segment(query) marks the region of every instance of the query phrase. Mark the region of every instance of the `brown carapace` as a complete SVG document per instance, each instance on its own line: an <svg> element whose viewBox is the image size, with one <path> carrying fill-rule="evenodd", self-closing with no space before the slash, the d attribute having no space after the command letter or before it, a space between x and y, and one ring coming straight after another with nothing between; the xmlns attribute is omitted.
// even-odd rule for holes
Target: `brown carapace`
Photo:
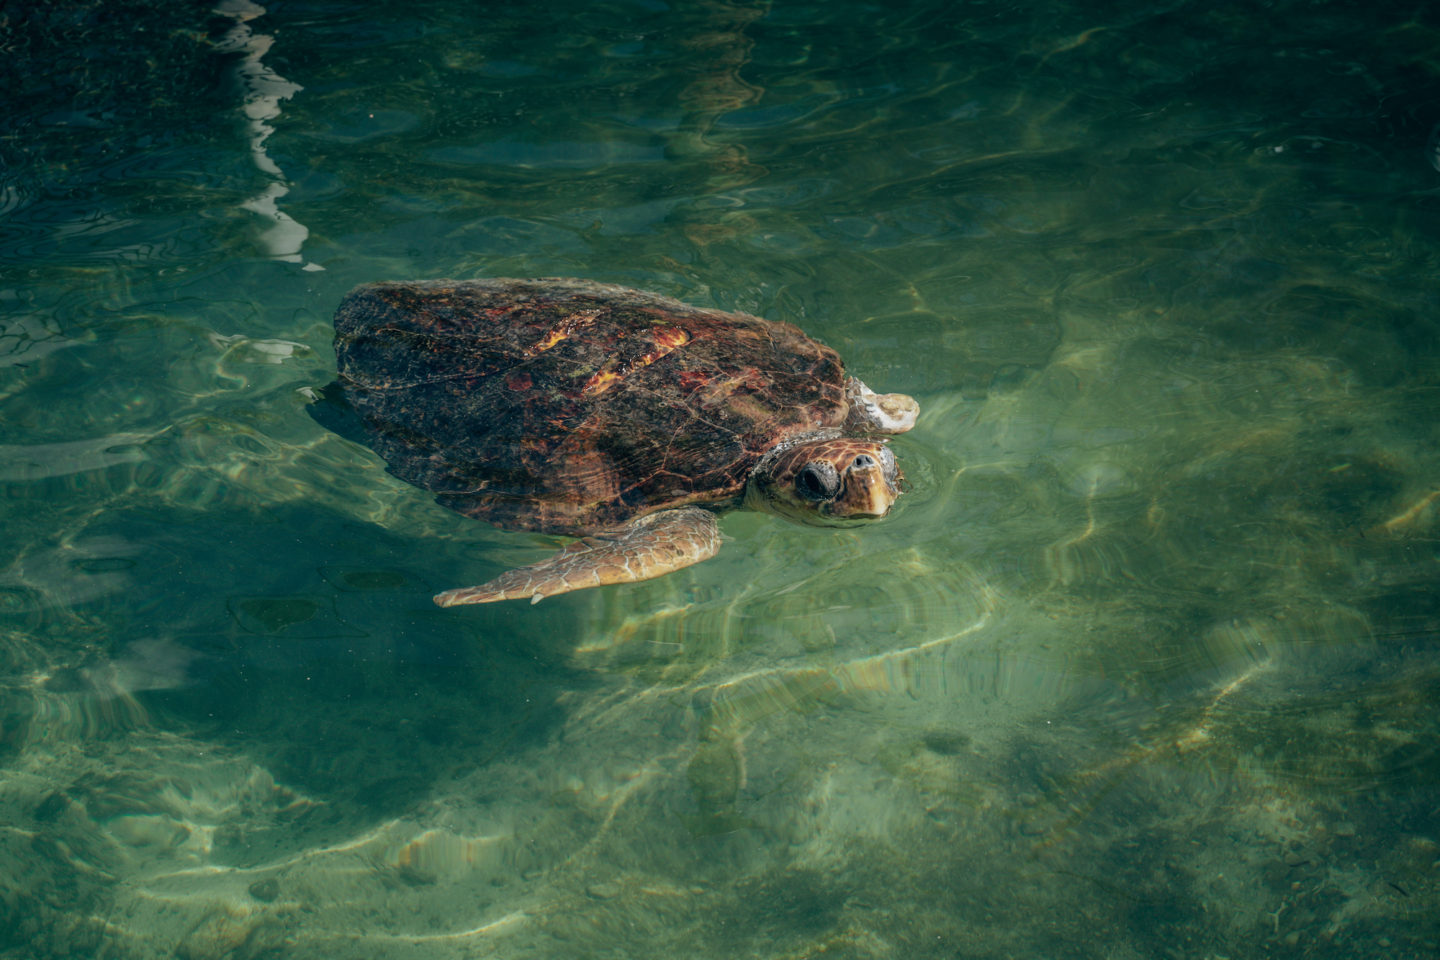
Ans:
<svg viewBox="0 0 1440 960"><path fill-rule="evenodd" d="M335 317L338 384L365 427L368 441L396 476L434 493L442 506L505 527L581 537L545 561L508 572L479 587L448 591L434 598L441 606L553 595L589 586L648 579L709 558L720 546L713 511L744 506L820 523L884 516L900 492L901 473L882 435L912 428L919 408L907 395L878 395L845 373L837 353L790 325L743 314L696 308L665 296L573 278L369 284L344 298Z"/></svg>

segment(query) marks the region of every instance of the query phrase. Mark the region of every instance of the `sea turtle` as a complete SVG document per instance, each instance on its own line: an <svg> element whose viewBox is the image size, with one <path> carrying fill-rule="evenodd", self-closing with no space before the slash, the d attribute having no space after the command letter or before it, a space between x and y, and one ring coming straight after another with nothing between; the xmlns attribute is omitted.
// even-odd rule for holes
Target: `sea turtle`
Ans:
<svg viewBox="0 0 1440 960"><path fill-rule="evenodd" d="M788 323L691 306L664 296L587 280L547 278L378 283L359 286L340 303L335 319L339 390L364 424L365 438L396 476L429 491L447 508L504 527L580 537L545 560L507 572L480 586L446 591L433 598L440 606L548 596L586 587L653 578L711 557L721 543L713 510L745 506L816 524L884 516L900 493L902 475L883 435L910 430L919 411L915 400L902 394L878 395L845 372L837 354Z"/></svg>

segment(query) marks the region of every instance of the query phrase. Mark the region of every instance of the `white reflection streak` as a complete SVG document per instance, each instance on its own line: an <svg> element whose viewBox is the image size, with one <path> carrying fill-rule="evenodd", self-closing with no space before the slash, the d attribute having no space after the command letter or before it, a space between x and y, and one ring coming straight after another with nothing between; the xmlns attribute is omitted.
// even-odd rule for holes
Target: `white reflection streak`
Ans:
<svg viewBox="0 0 1440 960"><path fill-rule="evenodd" d="M280 168L268 154L264 143L275 130L266 122L281 114L280 103L302 89L301 85L283 78L261 61L274 43L274 37L253 32L247 22L265 14L265 8L248 0L223 0L213 9L217 15L232 18L236 23L217 43L218 50L244 54L234 72L244 91L243 111L248 121L251 157L257 169L273 178L263 190L240 205L272 222L259 236L260 244L273 259L302 264L306 271L324 270L319 264L305 262L300 252L309 230L278 208L277 201L289 192L289 187Z"/></svg>

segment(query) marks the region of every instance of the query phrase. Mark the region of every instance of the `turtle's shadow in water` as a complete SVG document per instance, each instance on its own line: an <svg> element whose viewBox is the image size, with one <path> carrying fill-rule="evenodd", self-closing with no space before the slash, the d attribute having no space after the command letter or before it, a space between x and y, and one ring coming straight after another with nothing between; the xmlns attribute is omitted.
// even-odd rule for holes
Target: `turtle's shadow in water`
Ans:
<svg viewBox="0 0 1440 960"><path fill-rule="evenodd" d="M305 411L318 425L342 438L363 446L368 446L365 428L361 418L346 398L341 384L337 381L331 381L314 392L315 400L305 406Z"/></svg>
<svg viewBox="0 0 1440 960"><path fill-rule="evenodd" d="M326 802L335 823L354 822L354 816L395 816L431 792L437 780L478 767L549 735L565 721L559 695L596 682L594 677L566 667L564 633L526 606L521 618L509 604L466 617L433 607L431 585L415 540L324 510L284 506L265 509L263 519L244 512L206 515L204 535L197 535L195 516L166 516L147 532L128 519L126 538L159 561L149 565L151 590L170 599L165 631L187 655L187 675L155 688L130 691L148 709L154 724L214 740L249 755L279 781ZM132 619L132 626L107 638L110 651L123 651L152 636L156 621ZM205 552L216 542L224 542L223 563ZM310 561L276 560L276 552Z"/></svg>

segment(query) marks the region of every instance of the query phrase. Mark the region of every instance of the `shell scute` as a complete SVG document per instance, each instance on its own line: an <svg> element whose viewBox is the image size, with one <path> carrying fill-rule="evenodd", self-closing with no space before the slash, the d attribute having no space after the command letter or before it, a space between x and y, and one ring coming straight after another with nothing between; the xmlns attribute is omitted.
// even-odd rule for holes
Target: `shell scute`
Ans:
<svg viewBox="0 0 1440 960"><path fill-rule="evenodd" d="M336 348L342 389L366 425L371 443L397 476L433 492L446 507L508 527L583 534L653 510L689 503L737 503L751 468L766 451L790 436L841 425L848 409L843 367L836 353L787 324L702 308L641 291L573 279L367 284L347 295L336 314Z"/></svg>

